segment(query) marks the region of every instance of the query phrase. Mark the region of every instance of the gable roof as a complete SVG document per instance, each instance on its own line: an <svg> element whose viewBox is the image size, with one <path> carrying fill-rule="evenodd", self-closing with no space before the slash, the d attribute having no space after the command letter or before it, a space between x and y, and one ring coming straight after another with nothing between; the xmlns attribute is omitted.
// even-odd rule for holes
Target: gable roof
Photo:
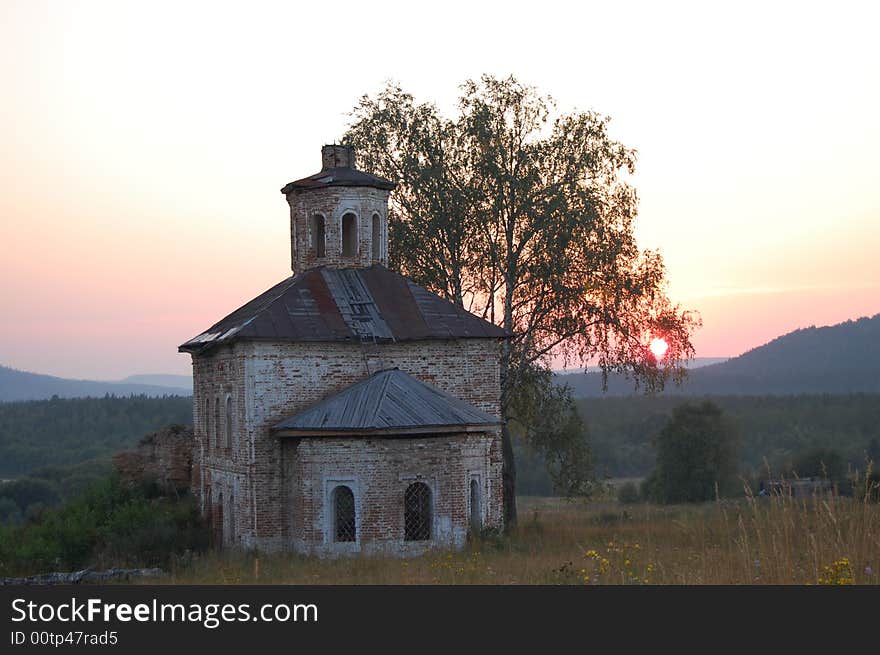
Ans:
<svg viewBox="0 0 880 655"><path fill-rule="evenodd" d="M337 186L360 187L370 187L389 190L395 189L396 184L383 178L346 166L328 168L310 176L289 183L282 188L281 192L286 195L293 191L300 190L306 190Z"/></svg>
<svg viewBox="0 0 880 655"><path fill-rule="evenodd" d="M335 269L320 267L286 279L258 296L178 348L180 352L201 353L217 345L242 339L276 341L387 342L440 339L481 338L505 338L510 335L503 329L473 314L380 265L376 264L368 268Z"/></svg>
<svg viewBox="0 0 880 655"><path fill-rule="evenodd" d="M271 429L279 436L394 435L446 433L450 432L485 431L488 427L502 424L500 420L466 403L395 368L380 371L307 409L278 423Z"/></svg>

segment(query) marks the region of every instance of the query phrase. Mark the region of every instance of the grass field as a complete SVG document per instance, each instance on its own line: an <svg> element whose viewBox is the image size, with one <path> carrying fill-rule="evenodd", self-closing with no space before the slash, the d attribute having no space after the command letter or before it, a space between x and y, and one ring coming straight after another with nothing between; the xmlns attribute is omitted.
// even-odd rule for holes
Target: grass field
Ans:
<svg viewBox="0 0 880 655"><path fill-rule="evenodd" d="M830 496L803 499L754 497L689 506L621 505L614 501L584 503L544 498L520 499L520 525L507 536L477 540L460 552L437 552L410 560L372 557L327 560L289 555L264 556L211 554L197 557L173 567L171 583L183 584L697 584L877 584L880 573L880 504Z"/></svg>

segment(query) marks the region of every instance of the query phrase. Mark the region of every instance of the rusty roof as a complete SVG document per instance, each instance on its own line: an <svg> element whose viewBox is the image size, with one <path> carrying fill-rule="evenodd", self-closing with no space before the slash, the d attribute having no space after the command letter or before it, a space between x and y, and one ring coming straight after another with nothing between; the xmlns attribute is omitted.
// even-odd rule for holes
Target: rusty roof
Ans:
<svg viewBox="0 0 880 655"><path fill-rule="evenodd" d="M313 175L289 183L282 188L281 192L286 195L293 191L316 189L335 186L352 187L372 187L382 189L391 190L395 188L396 184L383 178L366 173L350 167L339 166L325 169Z"/></svg>
<svg viewBox="0 0 880 655"><path fill-rule="evenodd" d="M180 352L202 353L217 345L238 340L345 342L388 342L440 339L481 338L505 338L510 335L501 328L476 316L379 264L366 268L315 268L280 282L179 347Z"/></svg>
<svg viewBox="0 0 880 655"><path fill-rule="evenodd" d="M500 425L501 421L464 401L419 380L395 368L380 371L361 381L276 424L272 429L278 436L392 435L433 434L469 431L484 431L491 426Z"/></svg>

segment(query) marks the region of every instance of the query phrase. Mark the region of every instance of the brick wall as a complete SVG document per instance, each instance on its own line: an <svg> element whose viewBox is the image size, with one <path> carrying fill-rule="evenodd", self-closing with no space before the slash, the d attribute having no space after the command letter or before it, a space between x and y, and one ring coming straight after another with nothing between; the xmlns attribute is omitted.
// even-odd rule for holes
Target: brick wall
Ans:
<svg viewBox="0 0 880 655"><path fill-rule="evenodd" d="M500 387L497 339L466 339L362 346L358 344L242 342L219 348L212 354L194 358L194 416L196 443L194 466L199 472L199 492L206 514L220 505L219 496L223 494L223 518L215 529L226 544L270 551L292 549L312 550L318 546L313 528L309 539L298 533L308 524L296 514L304 511L305 484L319 484L316 479L299 471L298 465L333 476L331 463L341 464L338 452L375 459L377 439L372 450L352 444L319 462L313 450L329 446L328 440L304 440L295 448L290 441L283 443L268 431L271 426L383 368L396 367L500 418ZM428 457L432 463L424 475L436 475L441 468L454 468L458 473L441 484L441 498L450 500L466 493L467 481L461 472L483 467L487 525L501 526L501 463L500 432L490 432L479 458L461 444L480 440L474 437L405 440L422 457ZM450 535L443 544L461 545L463 523L448 511L449 523L438 526L438 534ZM230 397L234 433L232 448L225 447L225 398ZM216 399L221 401L220 424L221 445L215 443ZM210 417L205 417L205 399L211 399ZM387 480L398 474L389 468L382 479ZM227 505L233 499L231 520ZM364 490L374 483L364 479ZM369 527L368 515L364 515L365 528ZM309 454L297 465L301 453Z"/></svg>
<svg viewBox="0 0 880 655"><path fill-rule="evenodd" d="M500 475L500 462L492 453L494 436L480 433L408 438L365 439L321 438L290 439L284 443L286 477L290 480L287 505L295 511L284 512L290 522L289 531L294 550L317 555L368 554L417 555L432 547L461 548L466 541L470 520L470 480L475 480L479 490L477 506L481 525L501 525L500 505L494 496L501 491L490 483ZM404 536L404 498L407 487L418 480L431 489L431 541L405 541ZM349 487L354 493L356 513L356 542L335 542L333 492L340 484Z"/></svg>
<svg viewBox="0 0 880 655"><path fill-rule="evenodd" d="M320 265L340 267L366 267L378 262L387 266L387 207L389 191L365 187L328 187L328 188L291 192L287 197L290 208L292 269L296 274ZM352 212L357 217L358 249L354 257L342 257L342 216ZM325 256L319 259L312 244L312 217L317 214L323 215L325 223ZM380 258L374 259L372 255L372 222L374 213L379 216L380 234Z"/></svg>
<svg viewBox="0 0 880 655"><path fill-rule="evenodd" d="M202 512L209 518L214 526L216 543L229 547L248 547L252 546L253 524L252 506L253 488L249 474L252 469L251 447L246 428L245 353L236 350L234 346L222 346L208 356L193 358L194 445L192 486L194 494L200 499Z"/></svg>
<svg viewBox="0 0 880 655"><path fill-rule="evenodd" d="M134 449L117 453L112 457L114 466L123 480L133 482L143 481L154 482L170 490L187 489L193 480L192 467L194 436L193 432L189 427L180 425L170 425L143 437Z"/></svg>

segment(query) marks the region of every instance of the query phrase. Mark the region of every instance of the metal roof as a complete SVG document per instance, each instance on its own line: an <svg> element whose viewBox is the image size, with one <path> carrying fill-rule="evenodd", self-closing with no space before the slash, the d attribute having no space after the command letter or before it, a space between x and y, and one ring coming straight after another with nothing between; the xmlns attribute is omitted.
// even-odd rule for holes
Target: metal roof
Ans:
<svg viewBox="0 0 880 655"><path fill-rule="evenodd" d="M372 187L382 189L391 190L395 188L396 184L390 181L350 167L340 166L325 169L313 175L289 183L282 188L281 192L286 195L293 191L299 191L336 186L361 187Z"/></svg>
<svg viewBox="0 0 880 655"><path fill-rule="evenodd" d="M500 420L466 403L395 368L380 371L307 409L275 425L272 429L278 436L392 435L433 434L453 432L484 431L490 426L501 425Z"/></svg>
<svg viewBox="0 0 880 655"><path fill-rule="evenodd" d="M380 265L370 267L339 269L319 267L286 279L258 296L178 348L182 352L201 353L217 345L241 339L279 341L389 342L438 339L483 338L505 338L510 335L501 328L484 320Z"/></svg>

